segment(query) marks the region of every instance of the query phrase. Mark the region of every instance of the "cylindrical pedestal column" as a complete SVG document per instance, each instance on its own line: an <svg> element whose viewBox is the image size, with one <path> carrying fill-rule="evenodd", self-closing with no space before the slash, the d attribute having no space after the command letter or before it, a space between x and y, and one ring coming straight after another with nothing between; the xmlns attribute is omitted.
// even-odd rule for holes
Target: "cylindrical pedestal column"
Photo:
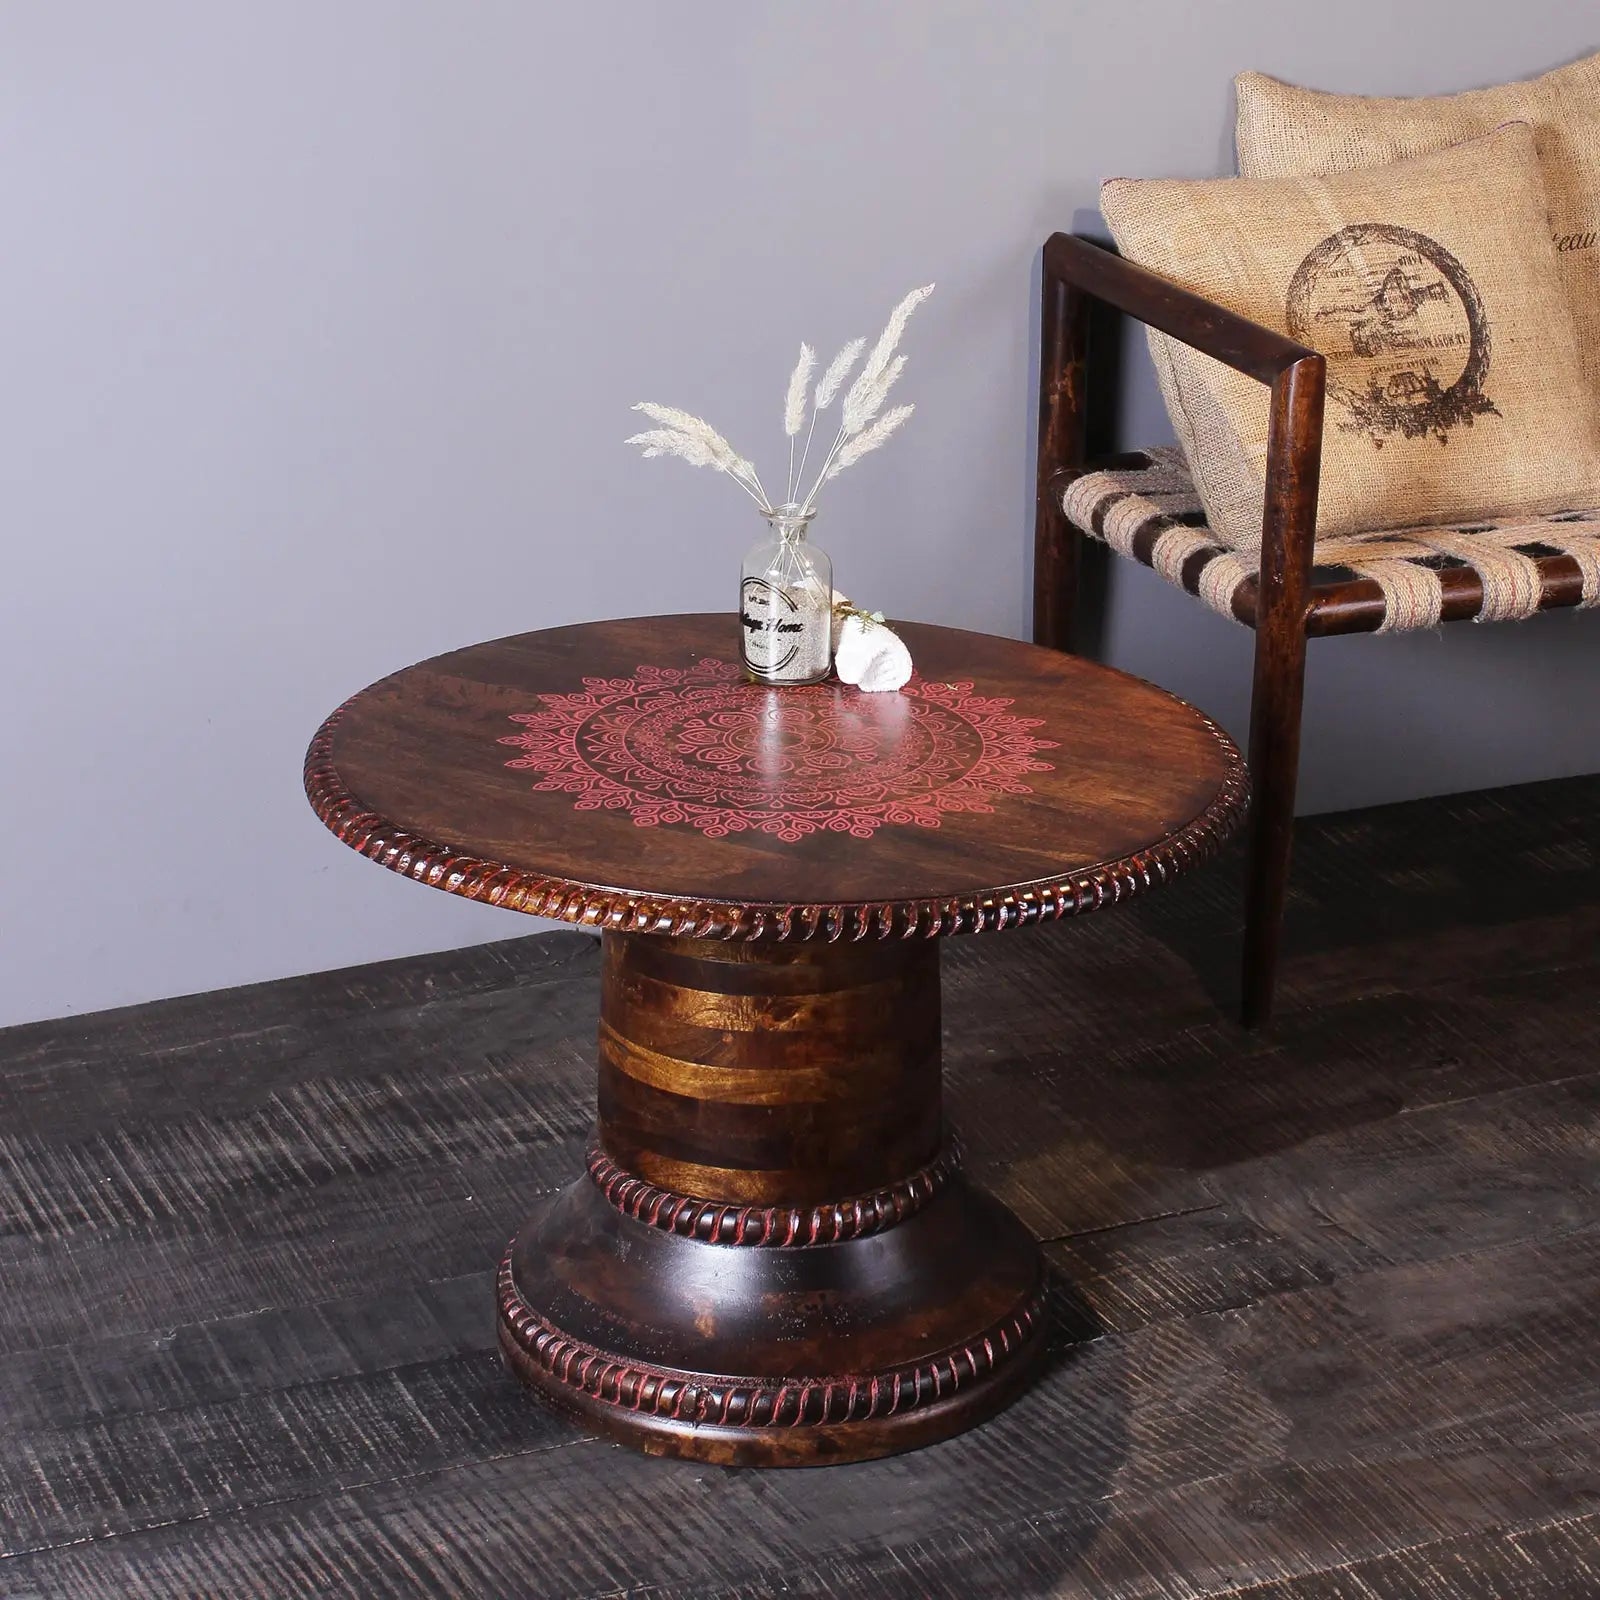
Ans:
<svg viewBox="0 0 1600 1600"><path fill-rule="evenodd" d="M940 1117L938 944L934 941L766 944L606 934L600 1036L600 1123L585 1179L545 1204L513 1242L500 1274L501 1346L514 1370L559 1406L645 1450L732 1464L804 1464L885 1455L955 1433L997 1410L1025 1384L1043 1350L1040 1259L1034 1241L1004 1207L965 1186Z"/></svg>
<svg viewBox="0 0 1600 1600"><path fill-rule="evenodd" d="M768 945L626 936L605 939L600 1030L599 1138L608 1157L647 1182L673 1191L751 1204L814 1206L901 1183L936 1158L942 1141L939 952L936 942Z"/></svg>

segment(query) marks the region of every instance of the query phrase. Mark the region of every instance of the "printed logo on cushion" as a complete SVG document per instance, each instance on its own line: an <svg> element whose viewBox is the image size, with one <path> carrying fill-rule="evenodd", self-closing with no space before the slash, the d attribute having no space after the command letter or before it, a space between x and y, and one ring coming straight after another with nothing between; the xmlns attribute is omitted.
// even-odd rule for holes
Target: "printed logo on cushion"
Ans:
<svg viewBox="0 0 1600 1600"><path fill-rule="evenodd" d="M1490 331L1478 290L1459 261L1439 243L1413 230L1370 222L1347 227L1323 240L1301 261L1288 290L1285 315L1291 336L1326 356L1328 392L1352 414L1343 430L1368 434L1377 449L1393 434L1416 439L1430 434L1447 444L1451 429L1485 414L1501 414L1483 391L1490 364Z"/></svg>

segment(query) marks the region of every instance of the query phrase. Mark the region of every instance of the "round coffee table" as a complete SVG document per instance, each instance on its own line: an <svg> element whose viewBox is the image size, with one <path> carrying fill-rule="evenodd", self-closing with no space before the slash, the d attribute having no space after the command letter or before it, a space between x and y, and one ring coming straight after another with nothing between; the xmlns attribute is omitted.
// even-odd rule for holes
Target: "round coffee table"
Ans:
<svg viewBox="0 0 1600 1600"><path fill-rule="evenodd" d="M1243 816L1248 785L1237 749L1207 717L1153 686L1081 659L1004 639L930 626L903 626L919 672L903 692L870 696L832 682L797 690L757 686L739 675L736 618L721 614L596 622L485 643L414 666L365 689L328 718L307 752L305 788L319 816L342 841L383 865L448 892L601 930L598 1124L583 1178L542 1204L513 1240L498 1275L500 1344L511 1369L569 1414L647 1451L731 1464L785 1465L864 1459L947 1437L991 1415L1025 1386L1045 1350L1040 1251L1014 1215L966 1182L941 1110L939 938L1019 928L1112 905L1160 885L1211 854Z"/></svg>

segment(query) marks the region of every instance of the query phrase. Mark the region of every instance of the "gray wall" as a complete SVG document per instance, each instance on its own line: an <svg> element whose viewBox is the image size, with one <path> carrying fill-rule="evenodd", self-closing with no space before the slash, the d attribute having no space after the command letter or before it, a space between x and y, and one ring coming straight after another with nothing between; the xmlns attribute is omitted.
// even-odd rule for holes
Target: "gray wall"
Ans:
<svg viewBox="0 0 1600 1600"><path fill-rule="evenodd" d="M519 918L423 891L356 859L317 827L298 790L303 744L330 706L383 671L474 639L586 617L727 605L754 513L728 483L622 449L636 397L703 409L750 451L774 451L781 386L800 334L828 348L876 323L900 292L931 277L940 289L913 329L905 391L920 409L905 437L837 485L816 528L848 591L894 613L1022 635L1027 617L1033 299L1040 239L1090 207L1104 175L1216 173L1229 162L1230 74L1249 65L1329 88L1437 92L1541 70L1600 44L1589 9L1560 0L1348 0L1344 5L1176 0L844 0L546 4L448 0L62 1L0 13L4 542L0 749L0 1024L525 932ZM1595 768L1600 750L1600 618L1564 616L1531 626L1319 645L1313 653L1304 802L1312 810ZM1138 569L1114 574L1106 654L1242 725L1249 639ZM1141 358L1129 404L1134 442L1169 437Z"/></svg>

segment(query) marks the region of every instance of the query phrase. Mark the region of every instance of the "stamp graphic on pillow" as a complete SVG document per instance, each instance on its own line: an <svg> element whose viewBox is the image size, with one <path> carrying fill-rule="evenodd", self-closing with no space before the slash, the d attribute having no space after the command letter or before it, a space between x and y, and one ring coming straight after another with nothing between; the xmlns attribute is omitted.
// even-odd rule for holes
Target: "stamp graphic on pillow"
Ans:
<svg viewBox="0 0 1600 1600"><path fill-rule="evenodd" d="M1586 259L1550 248L1548 200L1533 129L1514 120L1479 138L1388 164L1309 177L1112 180L1101 188L1102 211L1126 257L1323 356L1327 382L1316 529L1322 539L1427 525L1471 524L1594 506L1600 490L1600 384L1587 381L1561 262ZM1166 406L1210 525L1227 547L1259 549L1266 510L1273 411L1255 374L1239 373L1153 328L1147 332Z"/></svg>
<svg viewBox="0 0 1600 1600"><path fill-rule="evenodd" d="M1352 413L1343 431L1365 433L1380 450L1388 437L1420 438L1430 434L1445 444L1452 429L1485 414L1501 414L1483 390L1490 364L1490 331L1479 292L1461 263L1438 242L1412 230L1380 223L1353 224L1322 240L1299 264L1287 291L1286 320L1291 336L1325 355L1329 393Z"/></svg>

